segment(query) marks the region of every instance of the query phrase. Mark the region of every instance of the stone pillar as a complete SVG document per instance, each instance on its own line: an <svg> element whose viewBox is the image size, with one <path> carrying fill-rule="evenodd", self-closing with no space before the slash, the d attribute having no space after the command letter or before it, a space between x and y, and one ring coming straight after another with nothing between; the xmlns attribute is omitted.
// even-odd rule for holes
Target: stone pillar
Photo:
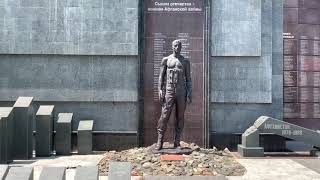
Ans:
<svg viewBox="0 0 320 180"><path fill-rule="evenodd" d="M40 180L65 180L66 178L65 171L65 167L44 167L41 172L39 179Z"/></svg>
<svg viewBox="0 0 320 180"><path fill-rule="evenodd" d="M13 130L13 108L11 107L0 107L0 164L6 164L12 162L13 159L12 154Z"/></svg>
<svg viewBox="0 0 320 180"><path fill-rule="evenodd" d="M72 123L73 113L59 113L58 118L56 125L55 144L56 154L59 155L69 155L71 152L71 141L72 127Z"/></svg>
<svg viewBox="0 0 320 180"><path fill-rule="evenodd" d="M82 120L79 122L77 138L78 142L77 144L78 146L78 154L88 154L92 153L92 134L93 124L93 120Z"/></svg>
<svg viewBox="0 0 320 180"><path fill-rule="evenodd" d="M33 125L35 117L35 115L33 105L33 97L19 97L15 103L13 107L13 120L14 130L13 149L13 153L14 159L28 159L32 157L32 153L33 149L32 145L33 129Z"/></svg>
<svg viewBox="0 0 320 180"><path fill-rule="evenodd" d="M49 156L51 155L52 147L52 142L53 122L53 112L54 108L53 104L48 106L40 106L36 114L36 156L39 157Z"/></svg>

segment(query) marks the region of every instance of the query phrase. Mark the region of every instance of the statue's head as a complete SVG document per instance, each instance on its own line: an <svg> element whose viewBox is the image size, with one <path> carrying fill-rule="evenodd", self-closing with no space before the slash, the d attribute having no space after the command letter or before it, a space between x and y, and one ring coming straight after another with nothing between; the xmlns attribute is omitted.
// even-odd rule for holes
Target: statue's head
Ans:
<svg viewBox="0 0 320 180"><path fill-rule="evenodd" d="M182 44L180 40L174 40L172 43L172 49L174 52L179 54L181 52Z"/></svg>

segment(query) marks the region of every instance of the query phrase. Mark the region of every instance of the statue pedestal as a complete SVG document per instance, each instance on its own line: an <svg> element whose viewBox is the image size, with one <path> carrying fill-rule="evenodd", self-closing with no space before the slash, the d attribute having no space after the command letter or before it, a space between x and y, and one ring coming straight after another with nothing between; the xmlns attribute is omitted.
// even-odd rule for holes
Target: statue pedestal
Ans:
<svg viewBox="0 0 320 180"><path fill-rule="evenodd" d="M192 153L193 151L192 149L188 148L164 148L160 150L155 150L157 149L153 148L152 151L155 154L180 154L180 155L184 154L188 155Z"/></svg>
<svg viewBox="0 0 320 180"><path fill-rule="evenodd" d="M193 151L192 149L187 147L175 148L172 146L167 146L163 145L165 146L160 150L157 150L156 148L156 144L155 144L150 147L150 151L155 154L174 154L181 155L183 154L188 155L192 153Z"/></svg>

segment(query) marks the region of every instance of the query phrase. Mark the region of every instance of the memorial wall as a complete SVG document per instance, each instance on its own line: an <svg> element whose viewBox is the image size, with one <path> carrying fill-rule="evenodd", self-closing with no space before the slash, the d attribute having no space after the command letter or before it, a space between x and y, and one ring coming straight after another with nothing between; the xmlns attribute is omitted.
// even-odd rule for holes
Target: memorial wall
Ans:
<svg viewBox="0 0 320 180"><path fill-rule="evenodd" d="M56 1L48 0L30 0L26 1L14 0L0 0L0 104L5 105L11 104L20 96L33 96L37 105L44 104L51 104L56 106L55 119L57 121L57 114L61 112L74 112L73 131L77 130L78 124L81 119L94 119L94 132L101 132L94 135L95 149L104 150L112 145L119 135L129 133L130 144L127 140L125 135L121 145L129 144L136 147L139 116L138 92L139 86L139 63L138 30L139 0L108 0L72 1L60 0Z"/></svg>
<svg viewBox="0 0 320 180"><path fill-rule="evenodd" d="M292 1L287 0L284 4L284 86L284 119L288 122L312 129L320 129L320 124L319 120L320 116L320 1L314 0L298 0Z"/></svg>
<svg viewBox="0 0 320 180"><path fill-rule="evenodd" d="M233 144L239 144L241 139L240 135L261 115L265 115L279 119L282 119L283 110L282 93L283 95L282 54L282 40L283 2L282 0L219 0L211 0L211 33L210 82L210 122L211 144L220 147L225 147L236 148ZM274 143L269 143L274 147L283 147L283 141L277 139L269 139Z"/></svg>
<svg viewBox="0 0 320 180"><path fill-rule="evenodd" d="M137 146L139 137L147 145L154 143L157 135L156 126L161 110L157 92L159 69L162 58L171 54L171 42L175 39L182 39L182 55L190 60L193 86L193 103L187 107L183 140L195 142L205 146L206 133L209 129L211 137L210 145L232 146L240 143L240 136L261 114L309 128L319 129L320 107L320 4L318 0L188 0L181 1L163 0L102 0L76 1L0 0L0 106L11 105L18 96L33 96L37 105L48 104L55 105L55 113L66 112L74 112L73 131L77 127L80 119L93 119L95 123L93 128L94 136L94 149L114 148L120 138L123 143L119 146ZM273 146L283 147L283 139L273 139ZM173 139L173 128L169 128L165 140ZM168 127L173 127L172 117ZM211 124L208 129L205 124Z"/></svg>

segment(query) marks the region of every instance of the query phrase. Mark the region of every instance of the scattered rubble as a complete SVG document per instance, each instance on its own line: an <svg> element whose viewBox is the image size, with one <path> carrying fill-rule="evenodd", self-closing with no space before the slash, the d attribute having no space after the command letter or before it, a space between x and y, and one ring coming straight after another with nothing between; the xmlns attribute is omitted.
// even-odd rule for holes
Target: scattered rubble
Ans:
<svg viewBox="0 0 320 180"><path fill-rule="evenodd" d="M182 147L188 147L194 150L190 155L182 155L184 160L182 161L161 161L160 158L161 154L153 154L150 149L155 145L145 148L137 148L126 150L119 152L113 151L109 151L105 153L103 158L99 161L99 174L105 177L108 173L108 161L128 161L132 163L132 170L131 175L134 176L159 175L174 176L193 176L197 175L202 176L215 176L219 175L230 176L239 176L243 175L246 171L244 167L236 161L228 149L224 149L223 151L220 151L215 148L209 149L204 149L200 147L193 143L189 144L184 142L180 142ZM172 146L173 145L165 142L164 147Z"/></svg>

